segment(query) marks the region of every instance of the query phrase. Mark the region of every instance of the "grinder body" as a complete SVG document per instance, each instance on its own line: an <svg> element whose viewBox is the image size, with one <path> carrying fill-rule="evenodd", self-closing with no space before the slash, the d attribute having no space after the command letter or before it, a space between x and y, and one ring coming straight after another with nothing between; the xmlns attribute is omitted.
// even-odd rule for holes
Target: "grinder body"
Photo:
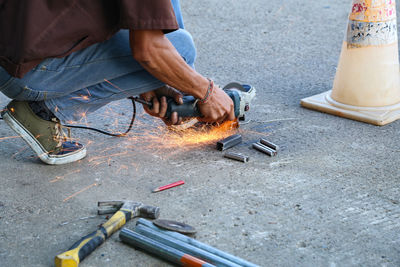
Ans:
<svg viewBox="0 0 400 267"><path fill-rule="evenodd" d="M224 91L232 100L234 105L234 109L235 117L241 120L244 120L245 114L249 109L251 100L255 97L256 92L255 88L249 85L243 85L236 83L231 83L224 87ZM167 111L165 116L170 119L172 112L177 112L179 116L183 118L194 117L201 117L202 115L197 106L196 99L192 96L183 96L183 104L178 104L171 98L167 98L167 102L168 106Z"/></svg>

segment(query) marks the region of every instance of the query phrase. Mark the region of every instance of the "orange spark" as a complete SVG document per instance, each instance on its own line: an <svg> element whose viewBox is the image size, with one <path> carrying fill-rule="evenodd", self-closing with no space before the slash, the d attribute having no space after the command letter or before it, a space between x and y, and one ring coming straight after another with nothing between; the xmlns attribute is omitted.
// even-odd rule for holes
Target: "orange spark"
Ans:
<svg viewBox="0 0 400 267"><path fill-rule="evenodd" d="M88 96L92 96L90 92L87 88L85 88L88 94Z"/></svg>
<svg viewBox="0 0 400 267"><path fill-rule="evenodd" d="M101 156L90 158L88 161L90 162L95 161L100 159L109 158L114 156L118 156L127 155L127 152L120 152L122 153L117 153L110 155Z"/></svg>
<svg viewBox="0 0 400 267"><path fill-rule="evenodd" d="M20 136L10 136L8 137L4 137L0 138L0 141L7 140L7 139L11 139L20 138Z"/></svg>
<svg viewBox="0 0 400 267"><path fill-rule="evenodd" d="M82 170L76 169L78 170L73 171L62 176L55 176L57 177L49 182L52 183L62 180L66 177L73 174L78 173Z"/></svg>
<svg viewBox="0 0 400 267"><path fill-rule="evenodd" d="M124 165L121 165L117 171L116 173L118 174L123 170L128 170L129 169L128 166Z"/></svg>
<svg viewBox="0 0 400 267"><path fill-rule="evenodd" d="M16 156L29 148L30 147L25 147L21 149L12 155L12 157L13 159L17 157Z"/></svg>
<svg viewBox="0 0 400 267"><path fill-rule="evenodd" d="M96 167L106 162L95 162L91 164L93 165L91 166Z"/></svg>
<svg viewBox="0 0 400 267"><path fill-rule="evenodd" d="M146 131L139 137L131 137L130 140L139 141L148 144L147 148L152 151L161 150L165 152L166 149L174 149L175 153L178 149L176 148L185 149L207 145L225 138L233 134L237 131L237 122L225 122L218 126L213 126L205 125L199 128L190 128L183 131L170 130L166 130L165 127L158 127L158 131L153 130Z"/></svg>
<svg viewBox="0 0 400 267"><path fill-rule="evenodd" d="M139 165L134 163L133 161L131 164L136 170L137 172L139 169Z"/></svg>
<svg viewBox="0 0 400 267"><path fill-rule="evenodd" d="M94 183L90 185L75 193L64 199L63 202L65 202L76 196L81 193L82 193L87 190L95 186L97 186L97 183Z"/></svg>
<svg viewBox="0 0 400 267"><path fill-rule="evenodd" d="M82 100L87 101L90 99L89 96L85 95L81 95L76 97L72 97L69 99L78 99Z"/></svg>

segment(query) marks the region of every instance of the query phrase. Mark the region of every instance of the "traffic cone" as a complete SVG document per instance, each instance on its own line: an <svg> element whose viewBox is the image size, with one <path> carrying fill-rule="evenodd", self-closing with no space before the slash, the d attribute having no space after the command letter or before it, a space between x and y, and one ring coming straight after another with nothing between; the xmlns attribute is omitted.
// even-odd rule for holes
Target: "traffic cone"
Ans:
<svg viewBox="0 0 400 267"><path fill-rule="evenodd" d="M400 118L400 86L396 8L395 0L353 0L351 13L349 19L347 34L343 44L342 50L332 90L301 100L301 106L332 114L377 125L385 125Z"/></svg>

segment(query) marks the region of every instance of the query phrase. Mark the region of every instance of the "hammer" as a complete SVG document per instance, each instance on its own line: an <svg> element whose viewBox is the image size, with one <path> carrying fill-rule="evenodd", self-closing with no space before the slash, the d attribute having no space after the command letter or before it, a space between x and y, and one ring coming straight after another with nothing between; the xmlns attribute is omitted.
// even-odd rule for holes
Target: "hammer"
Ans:
<svg viewBox="0 0 400 267"><path fill-rule="evenodd" d="M78 241L67 251L55 257L55 267L77 267L81 261L99 246L109 237L123 226L126 222L135 217L143 217L153 219L158 218L160 211L159 207L151 206L147 206L139 202L125 201L112 201L108 202L98 202L99 207L109 207L107 208L99 209L98 213L103 214L110 212L117 211L114 215L97 230L90 234L85 236Z"/></svg>

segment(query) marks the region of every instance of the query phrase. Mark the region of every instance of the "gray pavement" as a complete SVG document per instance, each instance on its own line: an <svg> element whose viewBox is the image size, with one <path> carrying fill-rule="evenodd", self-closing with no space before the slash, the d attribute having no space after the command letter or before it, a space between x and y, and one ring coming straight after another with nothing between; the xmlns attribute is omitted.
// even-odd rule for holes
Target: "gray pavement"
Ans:
<svg viewBox="0 0 400 267"><path fill-rule="evenodd" d="M213 145L185 145L179 137L165 133L158 122L141 113L131 134L125 139L111 138L87 131L74 131L74 135L88 144L89 156L80 162L63 166L47 166L40 163L22 141L4 123L0 122L0 176L0 266L52 266L54 256L64 251L83 235L89 233L105 220L104 216L96 216L96 204L98 200L130 199L160 206L162 217L186 222L198 228L197 239L263 266L400 266L400 241L399 142L400 120L382 128L304 109L299 106L300 99L331 89L346 25L350 2L345 0L277 1L254 0L250 1L182 0L187 29L193 34L198 47L197 70L223 84L234 80L252 83L259 91L249 116L251 122L241 127L244 143L233 150L250 155L251 161L246 164L236 163L223 158ZM79 266L171 266L161 260L124 245L115 234ZM129 121L130 103L124 100L107 107L88 118L91 125L98 127L121 128ZM283 148L277 157L269 158L251 149L250 144L263 135ZM186 180L184 186L155 194L150 189L180 179ZM8 100L1 95L0 102L4 106ZM132 229L134 221L126 225Z"/></svg>

